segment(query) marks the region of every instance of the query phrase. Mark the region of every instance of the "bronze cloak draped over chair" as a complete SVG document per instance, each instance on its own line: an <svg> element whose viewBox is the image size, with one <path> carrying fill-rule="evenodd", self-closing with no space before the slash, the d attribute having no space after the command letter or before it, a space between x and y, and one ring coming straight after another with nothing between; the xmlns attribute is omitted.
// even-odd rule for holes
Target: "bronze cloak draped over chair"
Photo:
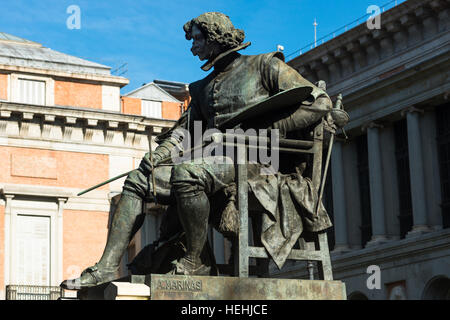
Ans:
<svg viewBox="0 0 450 320"><path fill-rule="evenodd" d="M251 275L265 276L268 272L268 263L270 258L278 258L274 253L268 251L269 245L261 241L262 228L268 228L261 220L261 215L251 214L248 203L250 193L247 176L248 170L246 162L248 146L240 142L232 144L237 150L237 155L235 159L236 181L237 190L236 195L237 208L239 212L239 230L234 243L233 264L217 265L221 274L231 274L241 277L247 277ZM335 130L344 126L348 120L348 116L344 111L340 110L341 100L339 100L334 108L311 129L311 140L280 139L278 148L280 153L302 154L309 155L308 167L310 165L309 176L304 178L310 179L311 195L315 195L313 212L318 213L317 206L322 206L320 188L325 181L322 162L325 144L333 142L326 140L335 134ZM332 269L326 230L317 232L303 233L298 239L298 249L287 246L282 259L308 261L309 278L314 279L314 265L312 261L317 261L319 278L323 280L333 280ZM254 245L249 245L249 216L252 216L252 230ZM256 267L249 265L249 258L258 258ZM227 141L225 133L222 141ZM278 245L281 249L284 245ZM245 141L244 136L241 141Z"/></svg>

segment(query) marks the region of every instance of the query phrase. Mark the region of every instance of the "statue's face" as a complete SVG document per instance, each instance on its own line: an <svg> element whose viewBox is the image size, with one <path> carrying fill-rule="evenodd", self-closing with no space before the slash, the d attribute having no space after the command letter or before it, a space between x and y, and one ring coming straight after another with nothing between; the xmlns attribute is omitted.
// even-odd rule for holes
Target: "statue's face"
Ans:
<svg viewBox="0 0 450 320"><path fill-rule="evenodd" d="M192 39L193 39L191 51L194 56L198 56L201 61L213 59L218 54L219 46L213 43L207 43L206 39L202 31L194 24L192 27L191 34Z"/></svg>

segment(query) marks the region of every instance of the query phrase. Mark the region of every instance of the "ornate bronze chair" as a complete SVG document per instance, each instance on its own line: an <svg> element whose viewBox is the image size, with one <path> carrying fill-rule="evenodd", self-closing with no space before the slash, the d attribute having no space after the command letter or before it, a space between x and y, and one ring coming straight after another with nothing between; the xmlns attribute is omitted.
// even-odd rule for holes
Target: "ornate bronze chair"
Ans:
<svg viewBox="0 0 450 320"><path fill-rule="evenodd" d="M249 245L249 196L247 180L247 166L244 159L247 159L247 148L246 144L233 143L237 150L237 155L235 162L237 193L237 206L239 213L239 231L234 243L233 264L218 265L221 274L233 274L234 276L245 277L252 275L262 276L267 275L270 255L262 245L260 238L261 222L252 217L253 245ZM312 167L309 173L313 187L319 196L318 201L322 201L323 188L326 181L323 177L328 167L336 127L339 128L344 126L348 120L348 115L341 109L343 96L339 95L334 108L312 128L310 140L279 139L279 153L308 154L310 160L308 165ZM319 278L323 280L333 280L332 269L326 231L313 233L311 238L306 239L301 236L297 245L291 251L288 257L289 260L307 261L307 267L310 279L314 279L314 265L313 261L317 262ZM323 161L325 143L329 145L324 168ZM258 258L256 266L249 264L250 258ZM325 88L325 84L322 80L318 84L321 88ZM224 133L222 141L226 141ZM330 126L334 121L335 125Z"/></svg>

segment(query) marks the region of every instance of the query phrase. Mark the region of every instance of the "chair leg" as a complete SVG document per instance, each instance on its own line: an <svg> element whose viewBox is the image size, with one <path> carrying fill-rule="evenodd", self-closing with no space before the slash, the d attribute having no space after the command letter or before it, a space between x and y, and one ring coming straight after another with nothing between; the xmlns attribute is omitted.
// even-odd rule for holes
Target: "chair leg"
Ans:
<svg viewBox="0 0 450 320"><path fill-rule="evenodd" d="M251 218L251 222L253 234L253 245L257 247L262 247L264 246L261 240L262 226L262 217L260 213L259 212L254 214L253 214ZM259 277L264 277L268 275L269 271L269 264L270 258L266 258L268 259L256 259L256 268L257 270L256 275Z"/></svg>
<svg viewBox="0 0 450 320"><path fill-rule="evenodd" d="M246 156L247 154L245 146L239 146L237 149L237 164L235 165L237 186L237 199L239 214L239 229L235 254L234 258L235 260L235 275L242 277L248 277L249 273L248 238L248 196L247 173Z"/></svg>
<svg viewBox="0 0 450 320"><path fill-rule="evenodd" d="M322 232L322 233L317 234L318 242L319 249L321 253L321 261L318 261L318 267L319 277L324 280L333 280L332 268L328 245L327 236L326 232Z"/></svg>
<svg viewBox="0 0 450 320"><path fill-rule="evenodd" d="M315 251L315 244L311 242L307 242L304 238L299 238L298 243L301 250L311 251ZM306 266L308 273L309 280L314 280L314 269L315 265L313 261L309 260L306 261Z"/></svg>

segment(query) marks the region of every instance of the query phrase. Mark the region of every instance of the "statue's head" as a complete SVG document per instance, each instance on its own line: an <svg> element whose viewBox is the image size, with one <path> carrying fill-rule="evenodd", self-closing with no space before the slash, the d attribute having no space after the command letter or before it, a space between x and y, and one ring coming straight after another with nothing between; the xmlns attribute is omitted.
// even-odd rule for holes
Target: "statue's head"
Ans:
<svg viewBox="0 0 450 320"><path fill-rule="evenodd" d="M217 12L207 12L191 20L184 25L183 28L186 34L186 39L189 40L193 39L192 47L191 50L194 56L197 55L200 60L211 60L218 56L221 53L239 46L243 41L245 37L244 31L234 27L229 17L224 14Z"/></svg>

